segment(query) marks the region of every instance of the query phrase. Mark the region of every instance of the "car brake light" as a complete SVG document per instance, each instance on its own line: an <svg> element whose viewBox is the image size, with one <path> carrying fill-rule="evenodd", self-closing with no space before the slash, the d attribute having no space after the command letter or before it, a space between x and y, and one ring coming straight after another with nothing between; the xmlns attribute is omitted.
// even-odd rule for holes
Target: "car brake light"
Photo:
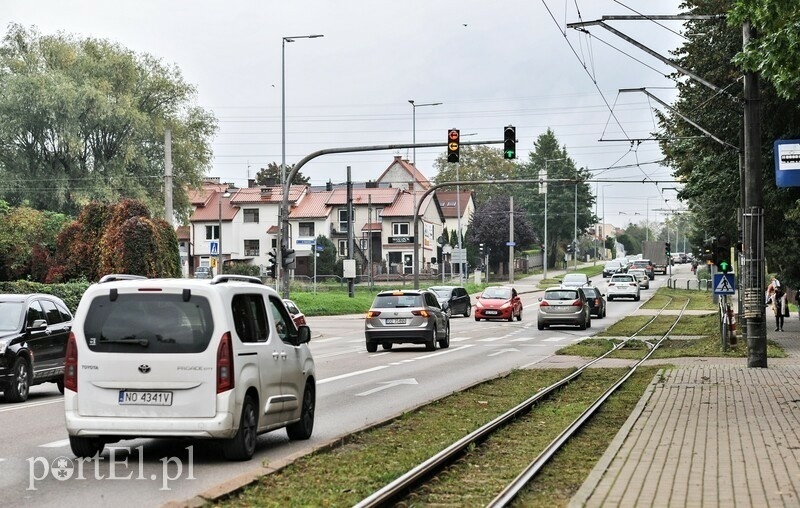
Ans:
<svg viewBox="0 0 800 508"><path fill-rule="evenodd" d="M425 311L424 309L422 310L416 310L412 311L412 315L420 316L424 317L428 317L430 315L429 314L426 309Z"/></svg>
<svg viewBox="0 0 800 508"><path fill-rule="evenodd" d="M369 310L366 317L369 318L375 317L380 315L382 313L379 311Z"/></svg>
<svg viewBox="0 0 800 508"><path fill-rule="evenodd" d="M226 332L223 336L218 347L217 356L217 393L221 393L225 391L233 389L235 385L233 374L233 358L232 341L230 332Z"/></svg>
<svg viewBox="0 0 800 508"><path fill-rule="evenodd" d="M609 281L608 286L613 286L616 284L612 282L610 282Z"/></svg>
<svg viewBox="0 0 800 508"><path fill-rule="evenodd" d="M550 305L547 301L543 301L540 303L540 307L546 306L550 306Z"/></svg>
<svg viewBox="0 0 800 508"><path fill-rule="evenodd" d="M580 299L576 299L578 300L573 301L571 305L571 306L582 307L583 305L582 301Z"/></svg>
<svg viewBox="0 0 800 508"><path fill-rule="evenodd" d="M77 344L74 333L70 332L66 349L64 376L64 388L76 392L78 391L78 386L77 382L78 372L77 366L78 356Z"/></svg>

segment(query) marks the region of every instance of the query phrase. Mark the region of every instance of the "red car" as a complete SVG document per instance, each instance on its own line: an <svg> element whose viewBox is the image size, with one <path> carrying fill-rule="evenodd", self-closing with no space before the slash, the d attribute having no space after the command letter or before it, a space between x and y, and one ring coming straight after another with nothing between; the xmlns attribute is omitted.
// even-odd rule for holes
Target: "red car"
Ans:
<svg viewBox="0 0 800 508"><path fill-rule="evenodd" d="M489 287L477 298L475 306L475 320L478 321L482 319L503 319L511 321L515 318L520 322L522 318L522 304L517 292L513 287L507 286L499 286L495 287Z"/></svg>
<svg viewBox="0 0 800 508"><path fill-rule="evenodd" d="M288 299L283 299L284 303L294 322L297 327L308 324L307 323L304 315L293 301Z"/></svg>

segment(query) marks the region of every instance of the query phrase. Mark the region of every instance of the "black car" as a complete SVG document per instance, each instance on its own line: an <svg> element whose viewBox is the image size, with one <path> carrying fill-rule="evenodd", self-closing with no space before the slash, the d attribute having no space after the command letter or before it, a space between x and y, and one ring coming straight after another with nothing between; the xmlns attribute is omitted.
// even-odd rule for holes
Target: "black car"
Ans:
<svg viewBox="0 0 800 508"><path fill-rule="evenodd" d="M603 295L597 287L586 286L580 288L585 295L588 303L589 304L590 314L598 318L602 318L606 316L606 301Z"/></svg>
<svg viewBox="0 0 800 508"><path fill-rule="evenodd" d="M46 382L56 382L60 392L63 393L63 377L67 342L71 330L73 316L63 301L55 296L44 294L2 294L0 298L0 390L7 402L22 402L28 399L30 386Z"/></svg>
<svg viewBox="0 0 800 508"><path fill-rule="evenodd" d="M462 315L465 317L470 317L472 305L470 297L465 288L460 286L435 286L428 289L434 292L443 310L450 315Z"/></svg>

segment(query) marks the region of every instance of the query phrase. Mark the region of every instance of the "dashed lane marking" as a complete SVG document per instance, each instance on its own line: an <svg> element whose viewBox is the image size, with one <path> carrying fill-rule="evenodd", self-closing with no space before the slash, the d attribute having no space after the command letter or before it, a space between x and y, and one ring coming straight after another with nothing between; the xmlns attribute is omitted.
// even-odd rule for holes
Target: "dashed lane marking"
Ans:
<svg viewBox="0 0 800 508"><path fill-rule="evenodd" d="M63 439L65 440L61 440L39 445L39 447L44 448L57 448L69 446L70 442L69 439Z"/></svg>

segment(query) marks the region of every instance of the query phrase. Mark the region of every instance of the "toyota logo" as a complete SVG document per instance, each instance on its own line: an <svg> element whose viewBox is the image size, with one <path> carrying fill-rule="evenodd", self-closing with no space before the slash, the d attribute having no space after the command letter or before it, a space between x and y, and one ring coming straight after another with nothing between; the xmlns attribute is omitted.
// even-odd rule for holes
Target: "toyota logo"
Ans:
<svg viewBox="0 0 800 508"><path fill-rule="evenodd" d="M145 364L141 365L138 368L139 371L144 374L149 373L151 369L149 365L143 365Z"/></svg>

